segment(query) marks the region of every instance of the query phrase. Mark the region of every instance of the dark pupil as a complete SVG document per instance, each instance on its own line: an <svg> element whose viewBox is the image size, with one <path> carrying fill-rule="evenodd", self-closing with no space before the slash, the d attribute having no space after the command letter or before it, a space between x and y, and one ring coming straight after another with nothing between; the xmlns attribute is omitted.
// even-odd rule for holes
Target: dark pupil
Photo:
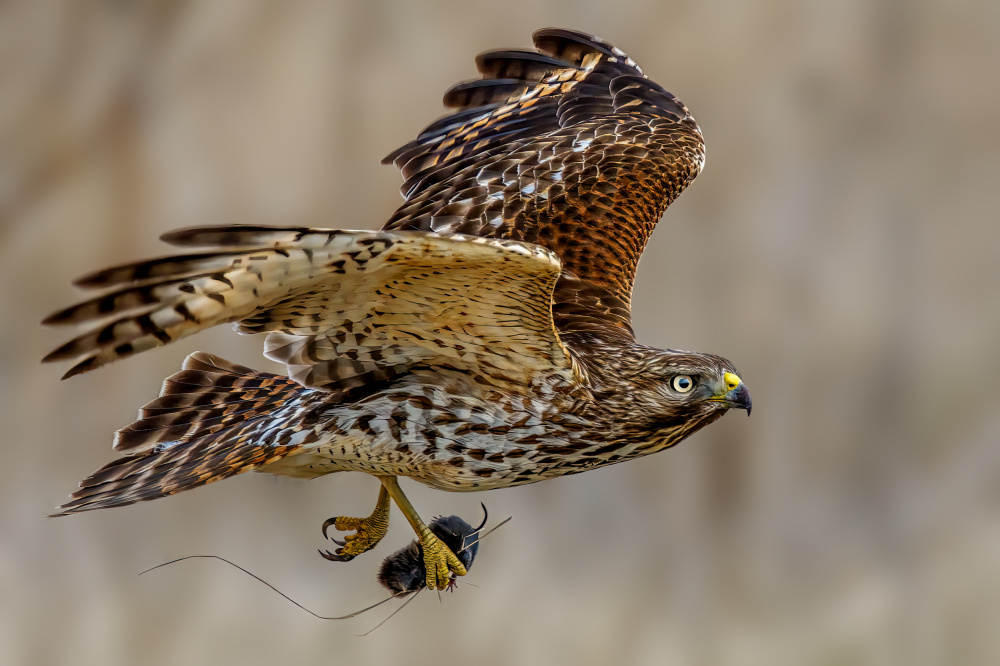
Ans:
<svg viewBox="0 0 1000 666"><path fill-rule="evenodd" d="M677 387L680 389L685 389L689 388L690 384L690 379L686 378L679 378L676 383Z"/></svg>

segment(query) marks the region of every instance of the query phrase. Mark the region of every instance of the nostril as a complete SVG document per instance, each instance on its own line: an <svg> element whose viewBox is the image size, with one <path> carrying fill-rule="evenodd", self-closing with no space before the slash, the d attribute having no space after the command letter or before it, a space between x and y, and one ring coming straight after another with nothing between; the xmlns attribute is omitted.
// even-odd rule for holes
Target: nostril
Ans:
<svg viewBox="0 0 1000 666"><path fill-rule="evenodd" d="M730 391L734 389L742 383L739 377L733 373L725 373L724 378L726 386L726 390Z"/></svg>

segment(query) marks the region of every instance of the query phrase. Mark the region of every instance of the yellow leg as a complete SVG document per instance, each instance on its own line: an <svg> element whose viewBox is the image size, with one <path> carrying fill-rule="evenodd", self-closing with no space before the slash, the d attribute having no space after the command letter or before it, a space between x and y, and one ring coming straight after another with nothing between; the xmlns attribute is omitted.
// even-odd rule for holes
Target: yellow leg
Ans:
<svg viewBox="0 0 1000 666"><path fill-rule="evenodd" d="M355 531L345 536L343 541L332 540L340 546L335 553L319 551L324 558L335 561L348 561L361 554L375 547L388 531L390 506L389 499L389 493L384 485L380 489L376 506L371 515L366 518L339 516L326 520L322 525L323 536L327 537L327 530L331 525L338 531Z"/></svg>
<svg viewBox="0 0 1000 666"><path fill-rule="evenodd" d="M379 477L384 487L406 517L418 536L422 547L426 574L426 584L429 589L446 589L451 582L452 574L463 576L468 572L465 567L457 557L425 524L401 489L395 476Z"/></svg>

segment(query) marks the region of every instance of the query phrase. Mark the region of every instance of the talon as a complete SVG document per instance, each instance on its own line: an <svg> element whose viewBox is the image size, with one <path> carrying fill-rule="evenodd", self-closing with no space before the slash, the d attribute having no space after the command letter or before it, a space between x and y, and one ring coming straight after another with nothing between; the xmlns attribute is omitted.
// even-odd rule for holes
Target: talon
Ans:
<svg viewBox="0 0 1000 666"><path fill-rule="evenodd" d="M330 518L323 522L322 527L322 533L324 538L331 539L327 533L328 528L336 522L336 518Z"/></svg>
<svg viewBox="0 0 1000 666"><path fill-rule="evenodd" d="M333 561L349 561L355 557L375 547L387 532L389 523L389 495L383 487L380 492L377 504L371 515L366 518L359 518L344 516L331 517L322 524L322 532L325 538L340 546L334 553L320 551L324 558ZM328 529L332 526L339 531L353 531L353 533L345 535L341 541L328 535Z"/></svg>
<svg viewBox="0 0 1000 666"><path fill-rule="evenodd" d="M388 523L377 511L368 518L362 519L347 517L339 517L331 518L324 522L324 535L339 547L332 556L325 558L334 561L348 561L361 554L373 548L383 537L387 531ZM342 540L326 534L326 530L331 525L342 531L354 529L353 533L345 535Z"/></svg>

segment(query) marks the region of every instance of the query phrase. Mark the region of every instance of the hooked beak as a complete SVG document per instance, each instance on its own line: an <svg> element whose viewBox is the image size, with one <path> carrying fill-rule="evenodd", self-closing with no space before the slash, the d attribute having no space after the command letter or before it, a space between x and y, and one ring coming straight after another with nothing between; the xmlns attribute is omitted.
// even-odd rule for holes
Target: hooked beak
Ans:
<svg viewBox="0 0 1000 666"><path fill-rule="evenodd" d="M745 385L739 377L733 373L726 372L724 376L725 388L725 392L709 399L711 401L724 403L727 408L731 408L746 409L748 416L751 414L752 402L749 392Z"/></svg>

